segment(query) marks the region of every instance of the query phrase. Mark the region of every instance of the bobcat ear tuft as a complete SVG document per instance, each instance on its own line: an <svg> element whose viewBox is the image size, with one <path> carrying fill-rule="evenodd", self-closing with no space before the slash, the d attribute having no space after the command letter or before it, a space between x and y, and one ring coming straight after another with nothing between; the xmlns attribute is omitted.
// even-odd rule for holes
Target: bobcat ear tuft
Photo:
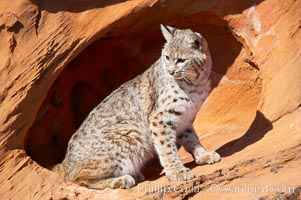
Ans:
<svg viewBox="0 0 301 200"><path fill-rule="evenodd" d="M161 26L160 24L161 30L163 35L166 40L167 41L168 41L172 38L174 37L174 33L176 29L176 28L171 27L169 26L165 26L161 24Z"/></svg>

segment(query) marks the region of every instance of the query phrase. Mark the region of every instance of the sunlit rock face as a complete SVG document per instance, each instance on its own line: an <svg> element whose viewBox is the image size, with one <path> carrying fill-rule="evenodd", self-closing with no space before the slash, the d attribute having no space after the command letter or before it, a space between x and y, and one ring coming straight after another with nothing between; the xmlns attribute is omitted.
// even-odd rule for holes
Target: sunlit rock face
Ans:
<svg viewBox="0 0 301 200"><path fill-rule="evenodd" d="M179 185L180 189L164 194L166 198L220 198L221 193L211 193L207 184L227 183L236 184L244 183L270 185L288 184L294 186L300 184L295 177L301 176L299 167L300 159L300 125L301 84L300 31L301 1L268 0L264 1L191 1L188 5L186 1L148 1L117 1L113 2L79 1L72 3L65 1L55 4L48 1L0 2L0 96L0 153L2 162L0 173L1 186L0 191L4 199L19 199L20 195L28 199L94 199L105 198L109 199L132 198L159 198L161 194L157 192L150 192L138 185L132 190L96 191L65 182L63 178L45 168L53 165L63 159L69 139L91 110L103 99L121 84L141 73L159 58L164 41L159 29L160 23L180 28L189 28L202 34L208 41L213 61L213 71L211 77L213 89L207 100L197 115L194 126L205 147L210 150L217 150L222 156L222 162L213 165L197 166L192 163L192 158L181 148L180 157L204 182L197 179L189 183L181 182L168 182L164 176L160 175L161 169L157 161L153 161L146 166L144 172L149 185L174 186ZM186 183L205 189L201 192L191 195L191 191L181 192ZM254 194L239 194L240 199L254 198ZM237 198L233 193L224 193L222 198ZM275 194L256 195L274 198ZM281 168L274 167L281 164Z"/></svg>

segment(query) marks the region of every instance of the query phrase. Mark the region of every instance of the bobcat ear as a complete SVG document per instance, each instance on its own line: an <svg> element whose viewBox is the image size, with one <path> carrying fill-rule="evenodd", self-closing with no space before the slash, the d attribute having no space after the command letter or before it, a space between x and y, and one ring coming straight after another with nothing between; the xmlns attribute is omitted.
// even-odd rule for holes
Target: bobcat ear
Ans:
<svg viewBox="0 0 301 200"><path fill-rule="evenodd" d="M200 47L200 41L196 39L197 40L194 40L192 44L192 48L196 49L197 51Z"/></svg>
<svg viewBox="0 0 301 200"><path fill-rule="evenodd" d="M197 34L193 34L192 36L191 34L191 42L192 40L191 45L191 47L194 49L198 50L200 47L202 43L202 39L199 34L195 35Z"/></svg>
<svg viewBox="0 0 301 200"><path fill-rule="evenodd" d="M177 29L169 26L165 26L161 24L160 27L161 25L161 30L163 35L166 40L167 41L169 41L174 35L175 30Z"/></svg>

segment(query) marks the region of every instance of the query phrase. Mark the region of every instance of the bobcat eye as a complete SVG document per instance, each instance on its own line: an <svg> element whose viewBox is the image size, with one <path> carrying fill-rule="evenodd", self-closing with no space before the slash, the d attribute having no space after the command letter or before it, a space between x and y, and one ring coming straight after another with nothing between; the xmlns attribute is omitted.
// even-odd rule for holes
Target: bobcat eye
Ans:
<svg viewBox="0 0 301 200"><path fill-rule="evenodd" d="M183 59L180 58L176 60L178 61L176 62L181 63L183 63L187 60Z"/></svg>
<svg viewBox="0 0 301 200"><path fill-rule="evenodd" d="M167 61L168 60L169 62L169 56L166 55L165 57Z"/></svg>

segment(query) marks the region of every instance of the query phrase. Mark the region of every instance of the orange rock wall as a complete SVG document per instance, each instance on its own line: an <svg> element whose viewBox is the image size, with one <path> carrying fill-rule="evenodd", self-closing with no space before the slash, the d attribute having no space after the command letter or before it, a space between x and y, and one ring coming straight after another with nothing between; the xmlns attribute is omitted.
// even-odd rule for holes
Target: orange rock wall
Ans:
<svg viewBox="0 0 301 200"><path fill-rule="evenodd" d="M62 177L44 168L57 162L63 157L68 140L76 128L92 108L102 99L120 84L140 73L158 58L163 42L159 29L159 23L166 24L181 28L190 28L203 34L208 40L214 63L212 78L214 88L205 104L199 112L194 125L204 145L209 149L216 149L222 156L222 161L212 166L194 166L191 157L181 149L181 157L199 178L188 183L204 191L200 193L181 192L181 187L163 196L167 198L219 198L221 194L213 193L208 189L209 184L239 184L245 182L252 184L291 184L296 188L300 183L300 162L301 126L300 122L301 84L300 30L301 2L280 0L252 1L192 1L188 4L185 0L174 1L170 0L162 1L153 0L141 1L114 1L110 2L82 1L77 2L63 1L55 3L48 1L18 0L0 2L0 156L1 160L0 169L0 193L4 199L19 199L21 195L26 199L56 199L67 198L71 199L102 198L112 199L129 198L162 198L162 193L150 193L139 191L139 185L129 191L121 190L93 191L64 181ZM169 182L158 174L153 174L158 167L154 166L154 170L150 167L144 170L148 178L147 184L160 184L167 186L173 186L180 183ZM277 193L255 194L259 197L274 198ZM225 197L236 199L237 194L228 193ZM247 199L253 197L246 193L238 197ZM276 179L269 173L278 169ZM300 195L295 192L286 195Z"/></svg>

